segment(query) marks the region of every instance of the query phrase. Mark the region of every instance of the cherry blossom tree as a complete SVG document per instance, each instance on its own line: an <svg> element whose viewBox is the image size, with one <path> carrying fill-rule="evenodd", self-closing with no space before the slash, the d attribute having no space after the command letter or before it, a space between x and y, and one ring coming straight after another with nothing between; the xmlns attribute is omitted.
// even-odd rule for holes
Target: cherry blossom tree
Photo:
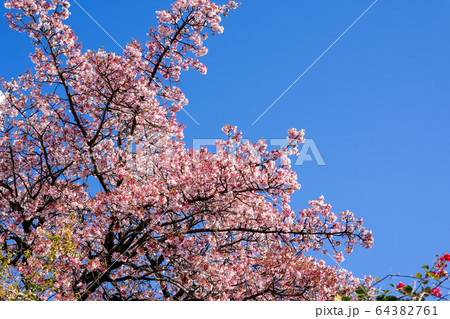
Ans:
<svg viewBox="0 0 450 319"><path fill-rule="evenodd" d="M266 141L243 142L241 134L235 127L224 125L224 139L216 141L217 152L188 150L183 143L183 127L176 119L176 114L189 102L178 86L181 72L192 68L205 75L207 67L197 59L208 52L203 42L211 35L222 33L221 18L239 6L233 1L221 6L206 0L177 0L169 10L157 11L158 26L149 30L146 44L133 39L120 55L104 51L85 50L69 25L63 23L69 16L69 3L64 0L5 0L10 28L29 35L34 50L30 55L34 67L11 81L1 80L3 97L0 103L0 265L8 269L1 296L5 299L76 300L331 300L336 296L350 296L364 282L347 271L312 257L312 252L332 253L338 262L342 262L344 253L351 253L356 243L370 249L373 242L372 233L364 228L361 220L348 211L336 215L322 197L309 202L310 207L295 212L290 204L291 195L300 188L295 172L291 170L289 156L297 153L297 146L304 141L304 130L288 130L289 145L280 150L268 150ZM94 181L101 187L97 191Z"/></svg>

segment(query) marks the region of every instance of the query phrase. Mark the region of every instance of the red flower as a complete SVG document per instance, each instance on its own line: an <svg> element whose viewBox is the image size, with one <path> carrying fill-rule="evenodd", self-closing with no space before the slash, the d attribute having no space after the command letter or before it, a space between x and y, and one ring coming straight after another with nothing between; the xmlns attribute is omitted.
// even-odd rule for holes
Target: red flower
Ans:
<svg viewBox="0 0 450 319"><path fill-rule="evenodd" d="M434 295L438 297L440 296L438 295L442 295L440 293L440 289L435 287L436 288L433 288L431 293L430 294L430 295Z"/></svg>
<svg viewBox="0 0 450 319"><path fill-rule="evenodd" d="M444 254L443 256L446 261L450 261L450 254Z"/></svg>
<svg viewBox="0 0 450 319"><path fill-rule="evenodd" d="M400 289L404 287L406 285L401 282L399 282L399 283L396 287L396 289Z"/></svg>

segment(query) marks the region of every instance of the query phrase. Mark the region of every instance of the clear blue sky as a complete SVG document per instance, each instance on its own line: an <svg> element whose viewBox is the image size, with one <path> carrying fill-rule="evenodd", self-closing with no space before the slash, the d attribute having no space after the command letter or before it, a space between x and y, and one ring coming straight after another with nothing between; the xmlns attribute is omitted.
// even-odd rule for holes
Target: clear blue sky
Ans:
<svg viewBox="0 0 450 319"><path fill-rule="evenodd" d="M320 167L313 161L294 168L298 173L302 188L294 197L293 208L306 208L308 200L324 195L337 212L347 209L364 218L365 226L374 231L375 243L371 250L358 249L342 264L356 275L367 274L382 276L389 273L415 274L423 264L432 262L435 254L450 253L450 220L448 204L450 185L450 124L450 74L450 0L380 1L276 104L253 126L252 122L371 4L374 0L269 1L243 0L242 6L224 20L225 33L208 40L209 53L203 60L209 69L206 77L191 71L184 74L182 86L190 101L187 109L201 125L197 126L185 113L179 112L179 120L185 124L186 145L192 146L192 139L221 137L220 128L225 124L237 125L243 132L245 138L284 138L289 127L304 128L320 150L326 165ZM78 0L120 44L124 45L133 37L145 42L148 27L155 25L155 11L167 8L172 1L162 0L154 1ZM2 22L0 30L3 45L0 54L0 76L8 79L21 73L30 65L28 54L30 50L28 38L11 30ZM96 49L102 46L107 50L120 53L120 49L72 0L70 23L87 49Z"/></svg>

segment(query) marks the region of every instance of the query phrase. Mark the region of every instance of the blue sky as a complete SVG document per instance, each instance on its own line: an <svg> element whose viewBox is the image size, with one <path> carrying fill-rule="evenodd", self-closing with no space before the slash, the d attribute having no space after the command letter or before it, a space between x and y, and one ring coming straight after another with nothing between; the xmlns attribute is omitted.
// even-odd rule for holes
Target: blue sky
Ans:
<svg viewBox="0 0 450 319"><path fill-rule="evenodd" d="M326 165L320 167L314 160L295 167L303 188L293 197L292 206L297 210L306 207L308 200L324 195L337 212L348 209L364 219L365 226L374 231L375 243L371 250L357 249L342 265L358 276L364 274L382 276L391 273L415 274L423 264L431 263L435 254L450 253L450 218L448 204L450 185L449 101L450 97L450 18L450 2L445 0L386 1L380 0L290 90L257 123L251 125L258 117L331 43L337 39L358 16L372 4L373 0L268 1L244 0L241 8L224 19L225 33L207 40L209 54L203 58L209 70L206 77L194 72L184 73L181 86L191 102L186 108L200 126L180 111L178 119L185 124L186 145L191 147L193 139L209 139L222 137L220 129L224 124L237 125L250 140L284 138L289 127L303 128L320 151ZM171 1L135 1L77 0L122 46L134 38L145 42L148 27L155 25L155 11L169 7ZM3 45L0 54L0 77L8 79L21 73L30 66L28 56L30 45L26 36L12 31L2 22L0 30ZM120 54L120 48L72 1L72 14L69 20L87 50L102 47Z"/></svg>

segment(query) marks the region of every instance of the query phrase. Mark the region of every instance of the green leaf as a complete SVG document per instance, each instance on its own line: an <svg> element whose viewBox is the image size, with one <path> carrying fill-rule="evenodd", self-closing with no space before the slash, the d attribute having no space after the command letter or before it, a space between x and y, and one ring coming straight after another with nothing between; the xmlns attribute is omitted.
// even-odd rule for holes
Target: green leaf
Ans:
<svg viewBox="0 0 450 319"><path fill-rule="evenodd" d="M417 278L421 279L422 278L422 274L418 272L417 272L415 276Z"/></svg>
<svg viewBox="0 0 450 319"><path fill-rule="evenodd" d="M422 292L430 293L432 291L431 287L422 287Z"/></svg>
<svg viewBox="0 0 450 319"><path fill-rule="evenodd" d="M396 301L397 299L397 297L395 296L384 296L383 302L384 301Z"/></svg>
<svg viewBox="0 0 450 319"><path fill-rule="evenodd" d="M364 286L360 286L355 289L355 292L358 297L358 300L364 300L368 298L368 296L366 288Z"/></svg>
<svg viewBox="0 0 450 319"><path fill-rule="evenodd" d="M365 288L366 287L360 286L356 288L355 293L358 295L365 295L367 292Z"/></svg>
<svg viewBox="0 0 450 319"><path fill-rule="evenodd" d="M411 294L413 290L413 288L409 285L408 285L404 287L403 286L403 290L409 294Z"/></svg>
<svg viewBox="0 0 450 319"><path fill-rule="evenodd" d="M429 266L427 265L422 266L423 269L429 269Z"/></svg>
<svg viewBox="0 0 450 319"><path fill-rule="evenodd" d="M396 296L386 295L380 295L382 296L377 296L376 299L378 301L396 301L397 299L397 297Z"/></svg>
<svg viewBox="0 0 450 319"><path fill-rule="evenodd" d="M347 296L343 296L345 297L342 297L342 301L351 301L353 300L349 297Z"/></svg>

